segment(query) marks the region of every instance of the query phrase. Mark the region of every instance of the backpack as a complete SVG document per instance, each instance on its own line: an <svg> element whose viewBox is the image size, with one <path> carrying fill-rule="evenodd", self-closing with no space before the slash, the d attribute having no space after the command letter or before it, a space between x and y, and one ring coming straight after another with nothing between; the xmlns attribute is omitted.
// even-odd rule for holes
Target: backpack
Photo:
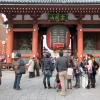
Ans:
<svg viewBox="0 0 100 100"><path fill-rule="evenodd" d="M45 59L43 63L44 70L52 70L52 69L51 66L52 68L52 63L49 59Z"/></svg>
<svg viewBox="0 0 100 100"><path fill-rule="evenodd" d="M23 60L21 59L20 58L20 62L19 69L21 74L25 74L26 70L25 72L25 64Z"/></svg>
<svg viewBox="0 0 100 100"><path fill-rule="evenodd" d="M15 63L16 63L18 64L14 66L15 68L16 75L17 74L25 74L26 70L25 72L25 64L23 60L22 59L18 59Z"/></svg>

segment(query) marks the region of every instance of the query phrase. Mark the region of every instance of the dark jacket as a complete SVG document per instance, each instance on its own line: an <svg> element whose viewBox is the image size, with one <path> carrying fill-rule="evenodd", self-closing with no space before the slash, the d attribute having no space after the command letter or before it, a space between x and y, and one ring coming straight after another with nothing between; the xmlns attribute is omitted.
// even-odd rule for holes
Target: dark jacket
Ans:
<svg viewBox="0 0 100 100"><path fill-rule="evenodd" d="M50 77L52 76L52 62L50 58L44 58L42 62L42 70L44 75Z"/></svg>
<svg viewBox="0 0 100 100"><path fill-rule="evenodd" d="M0 61L0 77L2 77L2 73L1 68L2 70L2 65Z"/></svg>
<svg viewBox="0 0 100 100"><path fill-rule="evenodd" d="M65 57L63 56L58 58L57 57L55 65L58 72L65 71L67 71L68 65L68 59Z"/></svg>
<svg viewBox="0 0 100 100"><path fill-rule="evenodd" d="M42 69L45 70L52 70L52 62L50 58L44 58L42 62Z"/></svg>
<svg viewBox="0 0 100 100"><path fill-rule="evenodd" d="M0 66L0 77L2 77L2 73L1 68Z"/></svg>
<svg viewBox="0 0 100 100"><path fill-rule="evenodd" d="M16 75L17 74L24 74L25 72L25 65L24 61L20 58L16 59L15 59L13 63Z"/></svg>
<svg viewBox="0 0 100 100"><path fill-rule="evenodd" d="M93 70L93 75L97 75L96 74L97 69L98 71L99 65L94 59L93 63L92 72Z"/></svg>

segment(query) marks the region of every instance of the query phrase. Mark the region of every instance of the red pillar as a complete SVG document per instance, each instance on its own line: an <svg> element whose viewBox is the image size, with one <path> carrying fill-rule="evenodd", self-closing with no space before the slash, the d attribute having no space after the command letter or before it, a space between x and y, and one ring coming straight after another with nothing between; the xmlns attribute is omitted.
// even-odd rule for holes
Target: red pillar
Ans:
<svg viewBox="0 0 100 100"><path fill-rule="evenodd" d="M83 55L83 33L82 26L79 24L77 28L77 33L78 31L77 35L77 39L78 45L77 43L78 48L77 52L78 50L77 55L79 59L80 62L81 58L79 57Z"/></svg>
<svg viewBox="0 0 100 100"><path fill-rule="evenodd" d="M11 63L12 61L12 56L13 44L13 31L11 27L9 27L7 35L7 42L6 49L7 59L7 63Z"/></svg>
<svg viewBox="0 0 100 100"><path fill-rule="evenodd" d="M0 37L0 55L2 52L2 42Z"/></svg>
<svg viewBox="0 0 100 100"><path fill-rule="evenodd" d="M41 57L42 51L43 40L42 35L39 35L38 41L39 39L38 44L38 53L40 55L38 55L40 59L42 56Z"/></svg>
<svg viewBox="0 0 100 100"><path fill-rule="evenodd" d="M35 56L33 55L37 56L38 52L38 25L36 23L33 27L32 42L32 55Z"/></svg>

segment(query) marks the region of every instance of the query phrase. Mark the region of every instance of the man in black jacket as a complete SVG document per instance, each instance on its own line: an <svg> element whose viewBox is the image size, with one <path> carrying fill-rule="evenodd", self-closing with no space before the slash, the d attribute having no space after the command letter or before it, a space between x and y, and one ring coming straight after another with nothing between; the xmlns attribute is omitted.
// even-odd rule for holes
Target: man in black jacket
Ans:
<svg viewBox="0 0 100 100"><path fill-rule="evenodd" d="M20 90L20 81L23 73L24 75L25 72L25 64L21 57L21 54L19 53L17 53L13 63L15 71L15 79L13 88L17 90Z"/></svg>
<svg viewBox="0 0 100 100"><path fill-rule="evenodd" d="M93 57L93 63L92 72L93 70L92 75L92 82L91 87L94 88L95 88L96 78L95 79L96 73L97 69L98 71L99 65L95 60L95 57Z"/></svg>

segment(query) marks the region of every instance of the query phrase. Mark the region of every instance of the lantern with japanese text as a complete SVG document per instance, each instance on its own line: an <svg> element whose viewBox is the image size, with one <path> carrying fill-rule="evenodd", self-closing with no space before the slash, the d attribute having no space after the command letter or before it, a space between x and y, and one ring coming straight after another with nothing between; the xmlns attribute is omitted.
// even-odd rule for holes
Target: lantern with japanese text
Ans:
<svg viewBox="0 0 100 100"><path fill-rule="evenodd" d="M46 36L47 42L48 49L49 48L53 50L65 50L69 48L70 38L70 33L67 27L63 25L57 25L50 27L47 32L47 38Z"/></svg>

